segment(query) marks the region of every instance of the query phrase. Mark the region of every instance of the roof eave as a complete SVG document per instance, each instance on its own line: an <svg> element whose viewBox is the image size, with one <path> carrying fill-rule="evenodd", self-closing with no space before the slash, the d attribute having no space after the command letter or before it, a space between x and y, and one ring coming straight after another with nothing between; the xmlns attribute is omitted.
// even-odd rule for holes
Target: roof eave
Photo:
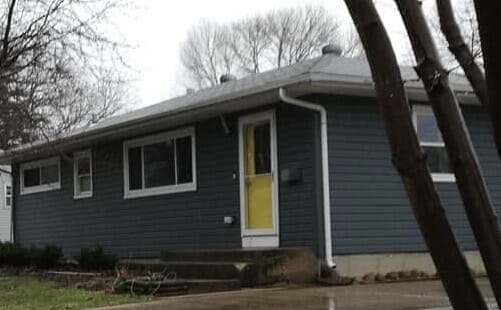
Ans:
<svg viewBox="0 0 501 310"><path fill-rule="evenodd" d="M13 162L25 160L30 157L34 157L46 152L63 151L70 148L77 148L96 141L114 137L119 133L133 132L137 134L139 130L145 130L158 124L177 124L188 123L196 120L218 115L235 112L267 104L279 100L277 89L285 86L293 95L298 96L315 93L338 94L374 97L375 93L372 80L360 77L310 73L296 76L286 80L280 80L274 83L269 83L261 87L251 88L244 91L225 96L214 98L186 108L181 108L156 115L152 115L105 127L92 128L64 137L59 137L51 141L23 146L0 154L0 164L9 164ZM423 88L415 84L411 86L407 85L406 89L409 99L417 101L427 101L427 95ZM471 92L464 89L456 93L461 104L479 104L478 98ZM152 125L147 127L145 123Z"/></svg>

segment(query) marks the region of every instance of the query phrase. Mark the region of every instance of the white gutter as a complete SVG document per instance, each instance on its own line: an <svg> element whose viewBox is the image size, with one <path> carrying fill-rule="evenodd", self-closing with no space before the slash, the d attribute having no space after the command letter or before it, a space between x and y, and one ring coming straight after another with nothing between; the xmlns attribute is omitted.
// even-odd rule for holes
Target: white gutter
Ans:
<svg viewBox="0 0 501 310"><path fill-rule="evenodd" d="M327 112L325 108L321 105L294 98L288 96L286 90L283 88L279 88L279 96L281 100L289 104L312 110L319 112L321 119L320 129L321 131L321 146L322 168L322 180L323 202L324 231L325 249L325 258L327 266L334 269L336 265L333 259L332 251L331 224L330 190L329 185L329 170L328 155Z"/></svg>

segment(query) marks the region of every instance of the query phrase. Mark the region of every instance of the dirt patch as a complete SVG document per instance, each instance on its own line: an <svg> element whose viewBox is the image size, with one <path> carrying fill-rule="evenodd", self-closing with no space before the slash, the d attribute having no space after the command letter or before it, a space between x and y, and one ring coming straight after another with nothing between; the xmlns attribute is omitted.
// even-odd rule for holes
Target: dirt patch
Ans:
<svg viewBox="0 0 501 310"><path fill-rule="evenodd" d="M355 283L362 284L368 284L382 282L395 282L408 281L429 280L438 279L436 274L431 275L425 272L419 270L413 269L415 270L409 270L395 271L384 274L378 273L369 273L364 275L360 277L355 278Z"/></svg>

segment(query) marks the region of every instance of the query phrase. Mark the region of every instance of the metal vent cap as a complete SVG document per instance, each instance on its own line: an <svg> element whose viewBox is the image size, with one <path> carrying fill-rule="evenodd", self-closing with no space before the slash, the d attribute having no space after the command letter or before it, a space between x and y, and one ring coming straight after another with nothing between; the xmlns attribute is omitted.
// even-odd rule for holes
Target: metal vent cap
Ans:
<svg viewBox="0 0 501 310"><path fill-rule="evenodd" d="M325 45L322 49L322 54L324 55L329 54L333 54L339 56L341 56L342 52L342 48L339 45L335 44L327 44L329 45Z"/></svg>

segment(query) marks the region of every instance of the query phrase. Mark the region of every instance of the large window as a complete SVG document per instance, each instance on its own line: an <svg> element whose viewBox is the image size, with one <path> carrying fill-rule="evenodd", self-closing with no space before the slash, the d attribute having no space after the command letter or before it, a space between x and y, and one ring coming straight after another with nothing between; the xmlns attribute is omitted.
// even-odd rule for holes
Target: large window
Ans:
<svg viewBox="0 0 501 310"><path fill-rule="evenodd" d="M12 191L12 186L11 184L7 184L6 186L5 184L5 208L11 208L12 206L12 196L13 198Z"/></svg>
<svg viewBox="0 0 501 310"><path fill-rule="evenodd" d="M90 150L74 153L73 159L74 171L74 198L76 199L92 197L93 192L92 169L92 158Z"/></svg>
<svg viewBox="0 0 501 310"><path fill-rule="evenodd" d="M59 189L61 188L60 177L60 159L58 157L22 164L20 167L20 175L21 173L20 184L21 194L26 194Z"/></svg>
<svg viewBox="0 0 501 310"><path fill-rule="evenodd" d="M434 181L439 182L455 182L455 177L453 173L443 139L437 124L432 110L430 106L423 106L419 105L413 107L413 114L415 126L420 144L427 156L427 161Z"/></svg>
<svg viewBox="0 0 501 310"><path fill-rule="evenodd" d="M185 191L189 191L196 190L195 144L194 129L193 127L129 141L124 143L124 187L125 198L164 194Z"/></svg>

